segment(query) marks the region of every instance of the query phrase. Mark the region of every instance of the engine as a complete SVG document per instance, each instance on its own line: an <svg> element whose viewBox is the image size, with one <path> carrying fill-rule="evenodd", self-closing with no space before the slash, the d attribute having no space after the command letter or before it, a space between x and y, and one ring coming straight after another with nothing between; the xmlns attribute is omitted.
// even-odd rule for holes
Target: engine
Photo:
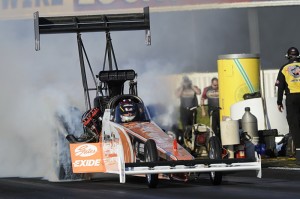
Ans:
<svg viewBox="0 0 300 199"><path fill-rule="evenodd" d="M85 127L90 130L94 133L98 135L100 134L101 128L101 121L100 116L101 118L101 113L100 109L96 107L86 112L83 116L82 122L84 127Z"/></svg>

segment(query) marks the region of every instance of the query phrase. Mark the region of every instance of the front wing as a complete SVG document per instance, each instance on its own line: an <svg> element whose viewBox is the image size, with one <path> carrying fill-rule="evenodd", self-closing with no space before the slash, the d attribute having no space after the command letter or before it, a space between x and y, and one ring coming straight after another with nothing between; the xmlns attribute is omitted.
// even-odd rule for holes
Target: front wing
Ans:
<svg viewBox="0 0 300 199"><path fill-rule="evenodd" d="M217 160L211 159L191 160L169 161L150 162L132 163L124 163L122 156L122 153L118 153L120 154L119 161L119 171L120 183L126 183L126 175L152 174L190 173L200 173L219 172L242 171L248 171L252 170L256 171L257 177L262 178L261 160L260 156L256 153L255 160L247 159L225 159Z"/></svg>

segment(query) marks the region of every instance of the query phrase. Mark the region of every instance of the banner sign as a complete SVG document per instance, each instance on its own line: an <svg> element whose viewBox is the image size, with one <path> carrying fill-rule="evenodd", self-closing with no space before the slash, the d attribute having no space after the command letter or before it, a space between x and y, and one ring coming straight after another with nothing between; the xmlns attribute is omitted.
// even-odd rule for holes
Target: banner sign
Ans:
<svg viewBox="0 0 300 199"><path fill-rule="evenodd" d="M176 7L180 6L180 7L189 5L190 6L209 4L224 3L242 2L246 2L250 0L92 0L88 1L84 0L75 0L74 3L74 10L78 11L89 10L104 10L111 9L109 10L116 9L129 9L140 8L148 6L152 8L157 8L161 7L164 8Z"/></svg>
<svg viewBox="0 0 300 199"><path fill-rule="evenodd" d="M33 13L37 11L38 11L43 15L64 15L64 13L68 14L72 14L73 12L73 4L74 6L73 0L0 0L0 19L33 19Z"/></svg>
<svg viewBox="0 0 300 199"><path fill-rule="evenodd" d="M0 19L24 19L32 18L34 12L39 11L42 16L57 16L76 15L83 14L87 15L92 14L118 13L135 12L140 12L143 7L149 6L151 12L163 11L209 9L214 9L236 7L252 7L284 5L300 5L300 1L296 0L292 1L276 0L0 0Z"/></svg>

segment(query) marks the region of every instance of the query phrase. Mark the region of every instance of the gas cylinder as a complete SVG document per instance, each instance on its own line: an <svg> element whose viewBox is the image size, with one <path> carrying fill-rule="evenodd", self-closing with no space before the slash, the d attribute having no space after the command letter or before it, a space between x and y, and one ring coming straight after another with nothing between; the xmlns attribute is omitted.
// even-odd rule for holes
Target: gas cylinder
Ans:
<svg viewBox="0 0 300 199"><path fill-rule="evenodd" d="M258 128L257 119L250 111L250 107L245 107L245 112L243 116L242 117L242 128L244 132L248 132L247 133L252 139L256 141L256 138L258 138ZM255 145L258 143L254 143Z"/></svg>

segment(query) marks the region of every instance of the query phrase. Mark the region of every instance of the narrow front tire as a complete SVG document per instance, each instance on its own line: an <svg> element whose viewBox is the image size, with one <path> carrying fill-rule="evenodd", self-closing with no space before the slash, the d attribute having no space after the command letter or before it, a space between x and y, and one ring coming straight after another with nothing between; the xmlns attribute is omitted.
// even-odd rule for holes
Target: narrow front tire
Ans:
<svg viewBox="0 0 300 199"><path fill-rule="evenodd" d="M154 162L158 161L158 154L156 144L154 140L150 139L146 141L145 146L145 162ZM158 183L158 174L146 174L146 178L147 182L149 188L156 188Z"/></svg>

